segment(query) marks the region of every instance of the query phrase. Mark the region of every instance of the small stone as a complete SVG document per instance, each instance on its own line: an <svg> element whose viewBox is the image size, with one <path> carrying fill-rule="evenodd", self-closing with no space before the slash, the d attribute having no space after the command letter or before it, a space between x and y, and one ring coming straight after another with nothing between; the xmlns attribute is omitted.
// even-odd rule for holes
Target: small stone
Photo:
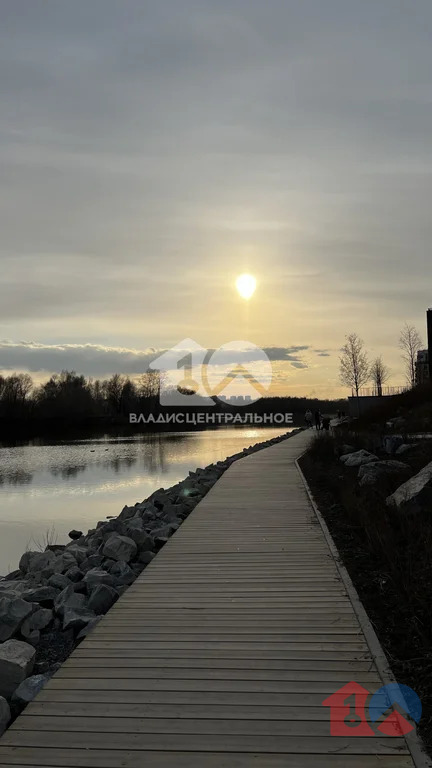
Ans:
<svg viewBox="0 0 432 768"><path fill-rule="evenodd" d="M21 682L32 673L33 666L36 652L34 647L25 642L13 639L5 641L0 647L0 695L9 697Z"/></svg>
<svg viewBox="0 0 432 768"><path fill-rule="evenodd" d="M32 701L35 697L42 689L49 679L50 676L46 674L36 674L25 679L17 688L14 692L11 700L15 710L21 711L28 703Z"/></svg>
<svg viewBox="0 0 432 768"><path fill-rule="evenodd" d="M150 563L152 559L156 556L154 552L150 551L143 551L139 553L138 558L138 562L143 564L146 565Z"/></svg>
<svg viewBox="0 0 432 768"><path fill-rule="evenodd" d="M72 540L76 540L80 538L83 534L83 532L74 529L70 531L68 535Z"/></svg>

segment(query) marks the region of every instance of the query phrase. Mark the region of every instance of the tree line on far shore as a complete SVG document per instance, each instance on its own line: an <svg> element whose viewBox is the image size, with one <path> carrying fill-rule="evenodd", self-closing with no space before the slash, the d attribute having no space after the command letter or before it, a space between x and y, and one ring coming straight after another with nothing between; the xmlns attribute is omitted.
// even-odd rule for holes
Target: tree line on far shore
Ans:
<svg viewBox="0 0 432 768"><path fill-rule="evenodd" d="M358 398L360 389L368 383L372 382L374 393L379 396L383 395L384 385L389 381L391 374L389 367L385 364L381 355L370 361L362 339L354 332L345 337L345 343L341 349L339 377L342 384L350 388ZM416 384L416 367L417 353L421 350L423 345L420 335L414 326L405 323L400 333L398 345L401 350L407 384L407 388L413 388Z"/></svg>
<svg viewBox="0 0 432 768"><path fill-rule="evenodd" d="M158 414L170 410L160 405L160 392L163 374L158 371L148 371L134 380L124 374L115 374L104 380L88 378L73 371L65 370L58 374L53 374L49 380L39 386L35 385L30 375L26 373L14 373L9 376L0 376L0 422L52 423L78 425L84 423L128 423L130 413ZM333 413L344 407L344 400L327 400L302 397L268 397L239 409L243 413L295 413L303 420L304 411L311 408ZM237 411L235 407L216 401L216 410ZM187 407L187 412L205 410L204 406Z"/></svg>

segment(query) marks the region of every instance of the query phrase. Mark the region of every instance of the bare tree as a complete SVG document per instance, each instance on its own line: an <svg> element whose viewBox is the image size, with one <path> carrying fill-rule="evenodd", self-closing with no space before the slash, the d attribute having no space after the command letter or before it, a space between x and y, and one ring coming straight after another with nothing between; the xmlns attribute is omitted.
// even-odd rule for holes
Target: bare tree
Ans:
<svg viewBox="0 0 432 768"><path fill-rule="evenodd" d="M382 396L383 392L383 386L390 377L390 370L387 366L382 360L382 356L378 356L372 363L370 370L370 375L375 387L378 396Z"/></svg>
<svg viewBox="0 0 432 768"><path fill-rule="evenodd" d="M370 378L370 368L366 352L364 350L364 342L356 333L352 333L346 336L346 341L341 350L340 363L340 381L345 385L351 388L358 399L359 390Z"/></svg>
<svg viewBox="0 0 432 768"><path fill-rule="evenodd" d="M405 371L407 380L411 387L414 387L416 382L416 364L417 354L423 345L420 335L415 327L407 323L406 322L401 331L399 339L399 346L402 351L402 355L405 365Z"/></svg>
<svg viewBox="0 0 432 768"><path fill-rule="evenodd" d="M138 389L140 396L146 399L159 396L163 375L159 370L149 370L141 375L138 381Z"/></svg>

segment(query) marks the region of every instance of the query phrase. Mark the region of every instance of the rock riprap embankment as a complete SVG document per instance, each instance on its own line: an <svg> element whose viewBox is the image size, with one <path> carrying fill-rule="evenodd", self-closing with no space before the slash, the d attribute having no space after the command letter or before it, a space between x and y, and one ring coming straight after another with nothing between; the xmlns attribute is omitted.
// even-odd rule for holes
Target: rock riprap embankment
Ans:
<svg viewBox="0 0 432 768"><path fill-rule="evenodd" d="M75 529L69 533L71 540L67 545L48 545L45 551L27 551L21 557L18 569L0 581L0 732L6 728L10 718L20 712L71 652L141 573L228 467L238 459L289 437L293 432L256 444L224 460L190 473L186 479L167 489L159 489L144 501L124 508L117 518L101 521L85 535Z"/></svg>

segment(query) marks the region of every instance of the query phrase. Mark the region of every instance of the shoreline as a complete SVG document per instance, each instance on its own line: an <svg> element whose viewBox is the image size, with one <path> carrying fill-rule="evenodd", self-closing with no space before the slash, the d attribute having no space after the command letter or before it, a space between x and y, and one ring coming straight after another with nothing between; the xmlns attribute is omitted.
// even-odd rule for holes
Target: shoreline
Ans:
<svg viewBox="0 0 432 768"><path fill-rule="evenodd" d="M71 541L65 545L48 545L44 551L24 552L17 568L0 581L0 733L5 730L11 719L15 718L57 670L75 648L149 564L168 540L232 463L250 454L287 439L302 430L294 430L255 444L222 460L190 473L185 479L166 489L160 488L143 501L124 508L117 517L99 523L85 534L80 531L70 531Z"/></svg>

